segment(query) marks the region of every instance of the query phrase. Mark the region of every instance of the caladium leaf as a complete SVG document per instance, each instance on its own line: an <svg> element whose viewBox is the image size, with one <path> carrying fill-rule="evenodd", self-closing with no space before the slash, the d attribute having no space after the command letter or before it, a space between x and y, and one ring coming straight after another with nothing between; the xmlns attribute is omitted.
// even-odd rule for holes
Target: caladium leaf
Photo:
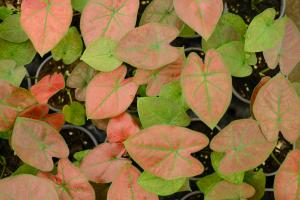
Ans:
<svg viewBox="0 0 300 200"><path fill-rule="evenodd" d="M119 67L122 63L123 62L113 56L113 52L117 45L117 43L113 40L109 38L104 37L100 37L100 38L90 43L86 50L84 52L81 58L83 61L95 69L99 71L102 71L107 72L112 71Z"/></svg>
<svg viewBox="0 0 300 200"><path fill-rule="evenodd" d="M295 200L300 198L300 190L299 186L300 182L299 178L300 170L300 150L296 149L297 150L294 150L288 154L285 160L280 167L275 177L274 188L274 194L276 199L279 200Z"/></svg>
<svg viewBox="0 0 300 200"><path fill-rule="evenodd" d="M12 14L14 12L12 10L4 6L0 6L0 19L3 20Z"/></svg>
<svg viewBox="0 0 300 200"><path fill-rule="evenodd" d="M80 33L78 31L76 27L71 27L66 34L55 47L55 48L51 50L51 54L52 54L54 60L59 61L57 60L62 60L64 64L71 64L77 60L81 55L83 48L83 44Z"/></svg>
<svg viewBox="0 0 300 200"><path fill-rule="evenodd" d="M217 173L213 173L213 174L208 175L200 178L197 182L197 185L201 192L206 195L217 183L223 180Z"/></svg>
<svg viewBox="0 0 300 200"><path fill-rule="evenodd" d="M0 102L0 132L3 132L8 131L13 125L16 118L18 114L18 110L15 108L10 106L4 105L3 106ZM0 133L1 136L2 133Z"/></svg>
<svg viewBox="0 0 300 200"><path fill-rule="evenodd" d="M191 109L195 112L202 121L212 129L215 127L227 109L231 101L232 93L232 89L231 76L229 70L225 67L221 56L214 50L209 50L206 55L205 62L204 64L199 56L195 53L189 54L188 60L182 72L181 79L181 83L183 94L187 103Z"/></svg>
<svg viewBox="0 0 300 200"><path fill-rule="evenodd" d="M76 199L95 199L95 193L93 188L90 184L87 179L82 173L79 168L78 168L71 163L68 159L60 159L58 163L57 172L56 176L48 173L42 174L39 175L45 177L47 177L55 183L57 194L58 192L59 199L63 200Z"/></svg>
<svg viewBox="0 0 300 200"><path fill-rule="evenodd" d="M107 143L103 143L98 146L89 152L86 156L81 163L80 168L81 170L89 180L99 183L109 183L116 180L115 179L120 173L122 168L130 162L128 159L120 157L124 154L124 147L122 144L112 143L113 144Z"/></svg>
<svg viewBox="0 0 300 200"><path fill-rule="evenodd" d="M63 111L62 111L65 117L65 121L75 125L80 126L84 125L86 121L85 116L86 111L85 110L84 106L81 103L77 102L73 102L69 105L65 105L63 108Z"/></svg>
<svg viewBox="0 0 300 200"><path fill-rule="evenodd" d="M26 74L26 70L24 66L17 66L15 61L13 60L0 60L0 79L4 80L18 87L20 85Z"/></svg>
<svg viewBox="0 0 300 200"><path fill-rule="evenodd" d="M272 48L281 41L282 41L284 34L284 30L286 19L287 18L282 18L275 20L276 12L274 8L269 8L254 18L249 26L245 36L245 51L250 52L259 52L267 50Z"/></svg>
<svg viewBox="0 0 300 200"><path fill-rule="evenodd" d="M256 85L252 93L250 101L250 110L252 115L254 116L253 111L253 105L255 101L257 95L260 90L271 78L272 77L266 76L262 78L260 82Z"/></svg>
<svg viewBox="0 0 300 200"><path fill-rule="evenodd" d="M219 169L222 174L227 175L238 172L246 171L252 169L256 167L267 159L272 152L277 142L268 142L262 133L258 124L255 120L251 119L243 119L241 120L237 120L232 122L226 127L217 135L212 139L210 146L211 149L217 152L225 152L226 154L224 158L220 161Z"/></svg>
<svg viewBox="0 0 300 200"><path fill-rule="evenodd" d="M298 82L293 82L292 84L299 97L300 97L300 83Z"/></svg>
<svg viewBox="0 0 300 200"><path fill-rule="evenodd" d="M63 75L60 73L55 73L52 75L48 75L44 77L36 84L30 88L31 93L35 96L36 99L39 103L44 104L48 102L49 98L65 87L65 83Z"/></svg>
<svg viewBox="0 0 300 200"><path fill-rule="evenodd" d="M89 84L87 89L86 98L86 107L87 115L89 119L102 119L114 117L126 111L126 110L133 101L138 88L138 86L130 79L126 79L124 80L127 70L125 66L122 66L117 69L111 72L103 73L98 74Z"/></svg>
<svg viewBox="0 0 300 200"><path fill-rule="evenodd" d="M87 46L92 42L101 37L107 37L112 39L118 41L131 30L134 29L136 22L139 5L139 0L121 0L117 1L111 0L92 0L87 3L84 9L81 18L80 26L82 35Z"/></svg>
<svg viewBox="0 0 300 200"><path fill-rule="evenodd" d="M262 86L255 99L253 107L253 112L255 117L260 124L261 129L267 140L272 141L277 141L279 132L280 131L283 135L289 142L294 143L300 135L300 100L291 83L282 75L278 73L278 75L269 80L266 84Z"/></svg>
<svg viewBox="0 0 300 200"><path fill-rule="evenodd" d="M14 15L10 15L6 18L3 21L0 25L0 38L6 40L10 42L19 43L25 42L28 38L26 34L23 30L20 24L20 15L18 14L12 14Z"/></svg>
<svg viewBox="0 0 300 200"><path fill-rule="evenodd" d="M62 113L52 113L54 114L49 114L45 116L42 120L46 122L54 128L59 131L60 131L64 124L65 123L64 116Z"/></svg>
<svg viewBox="0 0 300 200"><path fill-rule="evenodd" d="M264 53L264 57L270 68L272 69L276 68L279 62L281 72L286 75L290 73L300 60L300 34L298 29L296 25L291 19L287 18L283 40L278 43L274 48L267 50Z"/></svg>
<svg viewBox="0 0 300 200"><path fill-rule="evenodd" d="M122 114L116 117L110 119L108 123L107 130L107 138L110 143L121 143L131 136L139 132L141 130L140 129L135 119L129 114L125 112L125 113Z"/></svg>
<svg viewBox="0 0 300 200"><path fill-rule="evenodd" d="M71 0L72 6L73 9L79 12L82 12L84 8L88 1L89 0Z"/></svg>
<svg viewBox="0 0 300 200"><path fill-rule="evenodd" d="M128 63L133 66L139 68L143 69L152 70L160 68L175 61L181 55L179 50L177 48L170 46L170 43L178 36L179 32L176 28L172 26L155 23L149 23L139 27L131 31L124 37L120 41L115 51L117 57L121 60Z"/></svg>
<svg viewBox="0 0 300 200"><path fill-rule="evenodd" d="M223 1L221 0L199 1L189 0L175 0L174 3L174 7L177 14L185 23L193 29L206 40L208 40L215 28L222 14L223 8Z"/></svg>
<svg viewBox="0 0 300 200"><path fill-rule="evenodd" d="M250 198L249 200L261 200L263 197L265 192L266 182L266 176L263 171L263 169L260 169L260 170L256 172L252 171L249 171L245 173L245 175L244 182L249 184L255 188L255 195Z"/></svg>
<svg viewBox="0 0 300 200"><path fill-rule="evenodd" d="M86 89L90 81L91 81L95 74L95 70L87 65L86 63L82 62L80 62L72 71L66 82L66 85L71 88L76 88L75 93L75 98L79 101L85 101L86 93Z"/></svg>
<svg viewBox="0 0 300 200"><path fill-rule="evenodd" d="M139 175L140 177L140 172L134 166L128 164L128 165L124 166L120 174L111 185L108 192L107 200L121 200L125 199L138 200L158 200L158 196L148 192L143 189L137 182Z"/></svg>
<svg viewBox="0 0 300 200"><path fill-rule="evenodd" d="M131 137L124 143L127 151L134 160L145 170L156 176L169 180L186 177L190 177L198 175L202 173L204 169L203 165L196 159L191 156L191 153L199 151L209 144L206 136L198 132L190 130L186 128L166 125L157 125L140 131L138 134Z"/></svg>
<svg viewBox="0 0 300 200"><path fill-rule="evenodd" d="M68 157L69 151L67 145L62 137L57 130L52 127L46 123L42 121L25 118L18 117L15 123L11 141L12 146L14 150L21 160L30 165L34 167L43 171L51 171L53 167L52 157L64 158Z"/></svg>
<svg viewBox="0 0 300 200"><path fill-rule="evenodd" d="M163 24L171 25L175 27L179 30L181 30L184 24L177 16L173 5L173 0L153 0L146 8L144 11L139 24L140 26L148 23L155 22Z"/></svg>
<svg viewBox="0 0 300 200"><path fill-rule="evenodd" d="M55 189L55 186L49 181L43 178L38 177L31 175L27 175L23 175L13 176L0 180L0 199L7 200L11 199L34 200L39 200L43 199L48 200L59 200L58 195Z"/></svg>
<svg viewBox="0 0 300 200"><path fill-rule="evenodd" d="M144 188L146 190L152 193L157 194L163 196L165 196L173 194L179 191L186 181L186 178L182 178L171 180L166 180L153 175L151 173L144 171L140 176L138 179L138 184Z"/></svg>
<svg viewBox="0 0 300 200"><path fill-rule="evenodd" d="M72 20L72 8L70 0L51 0L43 1L27 0L23 0L21 6L21 24L24 30L27 34L34 46L38 53L42 56L55 47L67 32Z"/></svg>
<svg viewBox="0 0 300 200"><path fill-rule="evenodd" d="M25 174L38 175L36 174L40 171L39 170L27 164L22 164L17 170L13 172L12 176L16 176L18 175Z"/></svg>
<svg viewBox="0 0 300 200"><path fill-rule="evenodd" d="M214 200L233 199L250 199L255 193L255 189L250 185L245 183L239 184L233 184L229 182L225 181L220 181L222 182L217 183L208 193L205 197L205 200Z"/></svg>

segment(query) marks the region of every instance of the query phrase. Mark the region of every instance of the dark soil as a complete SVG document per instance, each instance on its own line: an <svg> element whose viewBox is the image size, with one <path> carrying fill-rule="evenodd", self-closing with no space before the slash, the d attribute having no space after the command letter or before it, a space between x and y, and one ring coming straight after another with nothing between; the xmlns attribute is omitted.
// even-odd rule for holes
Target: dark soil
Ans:
<svg viewBox="0 0 300 200"><path fill-rule="evenodd" d="M20 10L22 0L0 0L0 6L6 6L4 7L14 8Z"/></svg>
<svg viewBox="0 0 300 200"><path fill-rule="evenodd" d="M280 13L281 1L279 0L226 0L228 7L229 11L235 14L237 14L241 16L247 24L251 24L250 23L254 17L268 8L275 8L277 16L275 17L280 17ZM253 2L253 4L250 3Z"/></svg>

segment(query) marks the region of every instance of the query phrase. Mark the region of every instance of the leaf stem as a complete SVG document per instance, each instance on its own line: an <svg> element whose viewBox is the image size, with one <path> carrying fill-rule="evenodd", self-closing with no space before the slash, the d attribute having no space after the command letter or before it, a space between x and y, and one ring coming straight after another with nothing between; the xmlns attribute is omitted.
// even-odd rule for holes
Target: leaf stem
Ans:
<svg viewBox="0 0 300 200"><path fill-rule="evenodd" d="M274 153L272 151L271 156L279 166L282 164L276 157Z"/></svg>

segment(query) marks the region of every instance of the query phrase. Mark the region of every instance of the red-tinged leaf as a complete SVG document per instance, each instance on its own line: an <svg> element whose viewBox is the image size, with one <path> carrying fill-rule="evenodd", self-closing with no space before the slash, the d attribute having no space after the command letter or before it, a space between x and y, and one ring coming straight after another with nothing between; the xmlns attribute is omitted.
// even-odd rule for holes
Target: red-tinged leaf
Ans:
<svg viewBox="0 0 300 200"><path fill-rule="evenodd" d="M49 114L45 116L42 120L46 122L54 128L59 131L60 131L64 124L65 123L64 118L64 114L60 113L55 113L53 114Z"/></svg>
<svg viewBox="0 0 300 200"><path fill-rule="evenodd" d="M18 114L18 110L10 106L0 104L0 132L4 132L9 130L13 125L16 118Z"/></svg>
<svg viewBox="0 0 300 200"><path fill-rule="evenodd" d="M80 26L85 43L87 45L94 41L102 36L108 37L116 41L118 41L131 30L135 27L139 5L139 1L137 0L90 0L85 7L82 14L81 19Z"/></svg>
<svg viewBox="0 0 300 200"><path fill-rule="evenodd" d="M0 95L0 99L2 99L11 94L16 88L15 86L6 81L2 80L0 80L0 88L1 86Z"/></svg>
<svg viewBox="0 0 300 200"><path fill-rule="evenodd" d="M98 120L92 120L93 124L99 129L102 130L106 130L107 128L107 124L108 126L109 119L102 119Z"/></svg>
<svg viewBox="0 0 300 200"><path fill-rule="evenodd" d="M279 63L281 71L283 74L288 75L294 68L300 60L300 34L295 23L290 19L288 18L286 22L285 29L285 34L283 39L281 43L278 44L273 48L264 52L264 56L266 61L271 69L275 69L278 64Z"/></svg>
<svg viewBox="0 0 300 200"><path fill-rule="evenodd" d="M275 177L274 188L275 192L274 190L275 199L278 200L299 200L300 198L300 166L300 150L296 149L289 153L285 160L282 164L277 173Z"/></svg>
<svg viewBox="0 0 300 200"><path fill-rule="evenodd" d="M245 183L239 184L234 184L226 181L222 181L218 183L208 192L209 193L205 196L205 200L216 200L235 199L250 199L255 193L255 189L250 185Z"/></svg>
<svg viewBox="0 0 300 200"><path fill-rule="evenodd" d="M59 200L57 193L53 184L49 181L43 178L38 177L31 175L27 175L23 175L13 176L0 180L0 199L3 200L55 200Z"/></svg>
<svg viewBox="0 0 300 200"><path fill-rule="evenodd" d="M88 179L94 182L101 183L108 183L114 181L119 174L121 169L130 162L129 160L121 157L124 151L124 146L121 144L112 143L114 144L107 143L103 143L98 146L88 153L89 154L85 157L80 166L81 171L83 172Z"/></svg>
<svg viewBox="0 0 300 200"><path fill-rule="evenodd" d="M114 180L109 189L108 193L107 200L158 200L158 196L148 192L143 189L138 183L138 177L140 176L140 172L134 166L130 165L125 165L127 166L124 166L120 175Z"/></svg>
<svg viewBox="0 0 300 200"><path fill-rule="evenodd" d="M124 80L127 70L125 66L122 66L117 69L111 72L100 73L94 77L94 78L89 84L87 89L86 98L86 105L87 115L89 119L104 119L113 117L117 116L126 111L134 99L135 95L137 91L138 87L131 79L126 79Z"/></svg>
<svg viewBox="0 0 300 200"><path fill-rule="evenodd" d="M42 121L25 118L18 117L16 120L13 131L11 143L14 150L21 160L30 165L34 167L43 171L51 171L53 167L52 157L63 158L68 157L69 151L67 145L62 137L57 130L52 127L48 124Z"/></svg>
<svg viewBox="0 0 300 200"><path fill-rule="evenodd" d="M152 70L157 69L161 67L171 63L175 61L179 58L180 52L177 48L170 46L170 43L178 36L179 32L176 28L172 26L164 25L157 23L149 23L139 27L131 31L125 36L121 39L115 51L117 57L121 60L130 64L131 65L141 69Z"/></svg>
<svg viewBox="0 0 300 200"><path fill-rule="evenodd" d="M71 200L69 199L77 200L81 200L85 199L87 200L91 200L95 199L95 193L93 188L90 184L87 179L82 173L79 168L75 167L68 159L61 159L58 163L57 171L57 175L52 175L49 173L40 173L39 176L42 177L47 178L53 181L56 185L56 189L60 200Z"/></svg>
<svg viewBox="0 0 300 200"><path fill-rule="evenodd" d="M251 101L250 106L250 110L252 115L254 116L253 111L253 105L255 101L257 95L259 91L262 87L263 86L272 78L268 76L265 77L263 77L259 83L254 89L251 96L250 103Z"/></svg>
<svg viewBox="0 0 300 200"><path fill-rule="evenodd" d="M277 142L268 142L262 133L257 122L252 119L243 119L241 120L237 120L232 122L226 127L217 135L212 139L210 146L211 149L218 152L224 152L226 153L225 157L221 160L219 168L220 172L225 175L231 174L237 172L247 171L256 167L267 159L272 152Z"/></svg>
<svg viewBox="0 0 300 200"><path fill-rule="evenodd" d="M221 16L223 11L223 1L221 0L198 1L192 0L175 0L174 3L174 7L177 14L185 23L193 29L207 41L213 32Z"/></svg>
<svg viewBox="0 0 300 200"><path fill-rule="evenodd" d="M116 117L110 119L110 120L107 127L107 138L110 143L121 143L127 139L131 136L139 132L141 130L140 129L137 123L133 117L129 114L125 112L125 113L122 114Z"/></svg>
<svg viewBox="0 0 300 200"><path fill-rule="evenodd" d="M38 119L38 120L43 118L48 114L49 110L49 108L47 104L37 104L39 105L34 105L26 109L19 114L19 117L29 118L34 119Z"/></svg>
<svg viewBox="0 0 300 200"><path fill-rule="evenodd" d="M188 58L188 60L182 72L181 83L183 94L188 105L198 116L202 121L212 129L216 126L219 121L226 111L231 101L232 93L232 85L231 74L225 66L221 57L217 52L213 50L208 50L206 56L204 65L199 56L195 53L191 53Z"/></svg>
<svg viewBox="0 0 300 200"><path fill-rule="evenodd" d="M24 30L32 42L35 48L39 53L42 56L55 47L67 32L72 20L72 8L70 0L49 0L45 1L29 0L23 0L21 6L21 24Z"/></svg>
<svg viewBox="0 0 300 200"><path fill-rule="evenodd" d="M291 83L283 76L283 75L279 74L270 80L261 88L256 97L253 107L253 112L255 117L260 124L261 129L267 140L272 141L277 141L279 132L280 131L287 140L292 143L296 141L300 134L300 100L298 96Z"/></svg>
<svg viewBox="0 0 300 200"><path fill-rule="evenodd" d="M208 139L204 134L181 127L165 125L156 125L141 131L137 134L131 137L124 143L127 151L134 160L145 170L156 176L169 180L179 178L196 176L202 173L204 169L202 164L196 159L189 154L199 151L208 145Z"/></svg>
<svg viewBox="0 0 300 200"><path fill-rule="evenodd" d="M35 97L38 102L42 104L46 104L48 102L49 98L65 87L65 83L63 75L59 73L56 73L52 75L48 75L42 78L38 83L31 87L31 92Z"/></svg>

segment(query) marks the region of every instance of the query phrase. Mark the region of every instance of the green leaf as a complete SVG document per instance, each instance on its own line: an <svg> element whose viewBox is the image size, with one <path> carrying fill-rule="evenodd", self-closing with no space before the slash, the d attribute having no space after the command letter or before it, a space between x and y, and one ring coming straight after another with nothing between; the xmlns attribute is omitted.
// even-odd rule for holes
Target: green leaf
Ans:
<svg viewBox="0 0 300 200"><path fill-rule="evenodd" d="M79 12L82 12L84 8L88 1L89 0L73 0L71 1L73 9Z"/></svg>
<svg viewBox="0 0 300 200"><path fill-rule="evenodd" d="M141 85L138 90L137 93L140 97L146 97L147 96L146 91L147 85Z"/></svg>
<svg viewBox="0 0 300 200"><path fill-rule="evenodd" d="M85 124L85 110L84 106L80 103L76 102L72 102L71 105L65 105L63 108L63 113L65 116L65 121L66 121L72 124L79 126L81 126Z"/></svg>
<svg viewBox="0 0 300 200"><path fill-rule="evenodd" d="M197 35L197 34L193 29L188 26L189 25L184 24L179 36L180 37L192 37Z"/></svg>
<svg viewBox="0 0 300 200"><path fill-rule="evenodd" d="M73 162L73 164L77 165L75 166L80 166L80 165L83 160L91 150L87 149L89 150L85 150L77 152L73 155L73 156L76 161Z"/></svg>
<svg viewBox="0 0 300 200"><path fill-rule="evenodd" d="M276 15L276 13L275 9L271 8L270 8L255 17L249 26L249 27L246 33L245 46L245 51L250 52L261 52L272 48L277 44L282 41L284 35L286 18L281 18L277 20L274 20Z"/></svg>
<svg viewBox="0 0 300 200"><path fill-rule="evenodd" d="M62 59L65 64L70 64L76 61L81 55L83 48L83 44L80 33L78 31L76 27L71 27L68 31L66 35L64 37L55 48L51 50L52 55L54 60L58 61Z"/></svg>
<svg viewBox="0 0 300 200"><path fill-rule="evenodd" d="M204 192L202 193L206 194L219 182L223 180L217 173L213 173L213 174L208 175L198 180L197 183L196 183L201 192Z"/></svg>
<svg viewBox="0 0 300 200"><path fill-rule="evenodd" d="M16 176L22 174L29 174L36 175L39 171L39 170L27 164L24 164L20 166L12 175L12 176Z"/></svg>
<svg viewBox="0 0 300 200"><path fill-rule="evenodd" d="M12 14L12 10L6 7L2 6L0 8L0 20L4 20L6 18L10 15Z"/></svg>
<svg viewBox="0 0 300 200"><path fill-rule="evenodd" d="M256 192L254 196L248 199L251 200L259 200L264 196L265 190L266 181L266 177L262 169L260 169L260 170L256 172L252 171L249 171L245 173L244 182L245 182L253 186L254 187Z"/></svg>
<svg viewBox="0 0 300 200"><path fill-rule="evenodd" d="M222 56L225 64L226 66L230 71L232 76L239 77L245 77L251 75L252 71L252 67L250 65L256 64L256 57L255 53L248 53L244 52L244 46L243 42L238 41L234 41L223 45L219 48L217 50Z"/></svg>
<svg viewBox="0 0 300 200"><path fill-rule="evenodd" d="M182 107L171 101L170 100L158 97L143 97L138 99L137 105L138 109L138 113L143 127L145 128L158 124L164 124L182 126L188 126L190 122L190 118L189 117L185 112L185 111Z"/></svg>
<svg viewBox="0 0 300 200"><path fill-rule="evenodd" d="M6 59L13 60L16 62L17 66L20 66L28 64L31 62L36 54L36 52L32 44L29 40L25 42L21 43L13 43L0 39L0 50L1 48L0 55L0 60L4 60Z"/></svg>
<svg viewBox="0 0 300 200"><path fill-rule="evenodd" d="M10 139L12 134L12 130L8 130L10 131L0 132L0 138L2 139L9 140Z"/></svg>
<svg viewBox="0 0 300 200"><path fill-rule="evenodd" d="M15 61L11 60L0 60L0 79L3 80L4 80L18 87L19 87L26 74L26 70L24 66L17 66Z"/></svg>
<svg viewBox="0 0 300 200"><path fill-rule="evenodd" d="M113 52L117 44L116 42L108 38L104 37L100 37L99 39L91 43L84 52L81 58L81 59L95 69L99 71L102 71L107 72L112 71L117 68L123 63L114 56Z"/></svg>
<svg viewBox="0 0 300 200"><path fill-rule="evenodd" d="M144 171L140 176L138 179L138 184L140 185L146 190L152 193L154 193L163 196L171 195L180 190L180 189L184 184L186 180L186 178L180 178L172 180L166 180L159 177L155 176L148 172Z"/></svg>
<svg viewBox="0 0 300 200"><path fill-rule="evenodd" d="M293 82L292 84L298 95L300 98L300 83L298 82Z"/></svg>
<svg viewBox="0 0 300 200"><path fill-rule="evenodd" d="M233 173L229 175L225 175L220 172L219 168L220 162L223 158L225 155L224 153L214 152L212 152L211 155L211 159L212 165L217 174L222 178L230 182L235 184L239 184L243 183L244 176L244 172Z"/></svg>
<svg viewBox="0 0 300 200"><path fill-rule="evenodd" d="M0 38L5 40L9 41L9 42L20 43L24 42L28 40L28 36L26 34L23 30L20 24L20 15L18 14L12 14L14 15L10 15L6 18L3 21L0 25Z"/></svg>

